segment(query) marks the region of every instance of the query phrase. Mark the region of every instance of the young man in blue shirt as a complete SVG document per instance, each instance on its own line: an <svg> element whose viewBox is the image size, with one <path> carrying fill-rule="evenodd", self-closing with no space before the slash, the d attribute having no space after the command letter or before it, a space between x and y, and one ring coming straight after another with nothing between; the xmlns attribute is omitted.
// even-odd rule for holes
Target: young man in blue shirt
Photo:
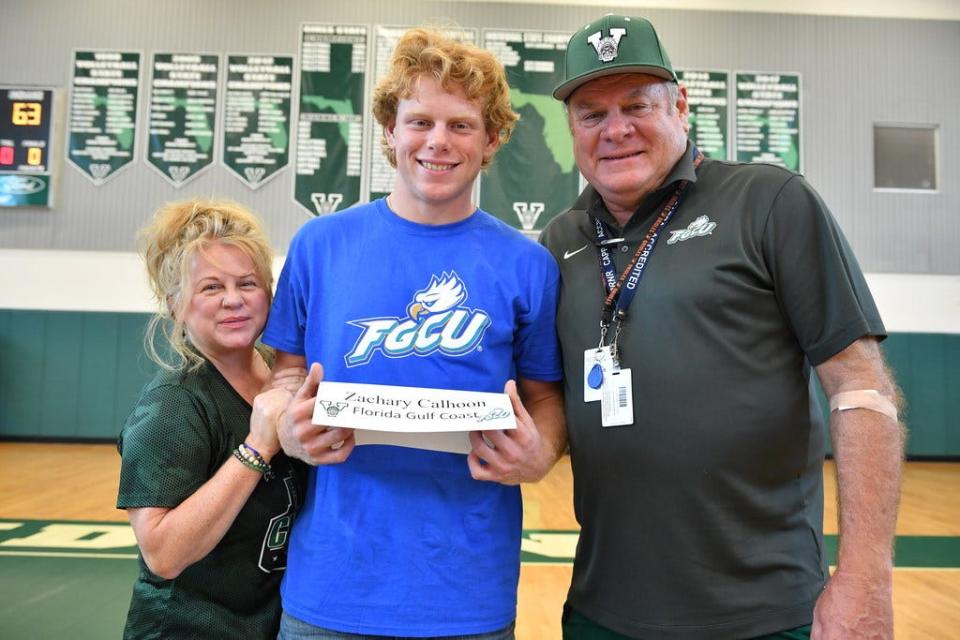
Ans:
<svg viewBox="0 0 960 640"><path fill-rule="evenodd" d="M287 572L282 589L284 613L280 638L434 637L513 638L522 512L518 483L542 478L567 446L559 384L561 370L554 323L559 270L547 251L471 203L472 184L510 134L515 121L503 68L492 53L419 28L409 32L397 43L390 71L376 87L373 112L384 129L383 150L397 171L396 187L387 198L308 222L292 241L264 341L278 349L277 369L312 365L306 382L293 399L279 436L286 452L313 464L304 508L292 531ZM330 429L310 423L320 377L332 381L509 393L518 419L517 430L470 433L470 454L372 444L358 446L352 429Z"/></svg>

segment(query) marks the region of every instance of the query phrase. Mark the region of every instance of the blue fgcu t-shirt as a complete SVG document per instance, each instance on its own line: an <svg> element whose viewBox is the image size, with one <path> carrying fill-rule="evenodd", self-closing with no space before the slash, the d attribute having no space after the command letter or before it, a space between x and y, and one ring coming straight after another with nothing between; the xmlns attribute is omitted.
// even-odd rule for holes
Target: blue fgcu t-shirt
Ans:
<svg viewBox="0 0 960 640"><path fill-rule="evenodd" d="M558 381L561 373L554 323L559 272L550 254L483 210L458 223L436 226L421 225L399 218L381 200L307 222L293 240L263 340L281 351L305 355L308 363L322 362L327 380L497 392L514 377ZM344 464L312 468L306 502L293 529L282 593L284 611L314 625L347 632L379 635L430 636L483 633L505 627L515 618L522 508L519 488L472 480L464 455L380 445L358 446Z"/></svg>

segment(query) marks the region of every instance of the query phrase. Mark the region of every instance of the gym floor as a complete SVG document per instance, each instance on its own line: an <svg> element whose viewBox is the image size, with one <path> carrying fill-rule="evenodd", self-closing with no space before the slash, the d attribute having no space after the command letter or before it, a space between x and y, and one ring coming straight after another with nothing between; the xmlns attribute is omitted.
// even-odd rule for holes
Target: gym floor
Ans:
<svg viewBox="0 0 960 640"><path fill-rule="evenodd" d="M89 444L0 443L0 551L0 616L5 640L69 638L79 640L119 637L137 570L135 542L124 513L114 508L120 460L113 445ZM906 468L898 527L894 596L896 636L899 640L953 639L960 628L960 463L909 462ZM544 481L524 487L524 537L517 626L517 640L550 640L559 637L559 615L569 581L577 528L571 505L572 483L568 459L563 459ZM834 469L829 462L824 470L826 483L825 526L828 548L835 549L836 519Z"/></svg>

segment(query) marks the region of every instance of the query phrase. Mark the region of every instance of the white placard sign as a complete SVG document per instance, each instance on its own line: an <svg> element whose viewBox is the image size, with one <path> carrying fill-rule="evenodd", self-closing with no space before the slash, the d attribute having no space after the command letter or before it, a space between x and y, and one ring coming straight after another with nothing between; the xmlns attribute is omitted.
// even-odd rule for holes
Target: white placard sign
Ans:
<svg viewBox="0 0 960 640"><path fill-rule="evenodd" d="M319 425L357 429L356 444L387 444L458 453L468 453L471 447L467 435L472 430L516 429L516 421L509 398L506 394L324 381L319 385L312 422Z"/></svg>

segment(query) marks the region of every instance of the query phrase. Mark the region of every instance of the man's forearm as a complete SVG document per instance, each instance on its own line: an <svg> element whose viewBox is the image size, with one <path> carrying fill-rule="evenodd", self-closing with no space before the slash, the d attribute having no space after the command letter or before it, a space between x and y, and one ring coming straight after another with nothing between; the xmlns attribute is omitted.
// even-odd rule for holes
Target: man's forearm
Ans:
<svg viewBox="0 0 960 640"><path fill-rule="evenodd" d="M840 538L838 568L856 573L889 570L892 566L892 549L902 474L903 438L901 425L888 415L867 408L832 411L830 421L834 455L837 470ZM816 369L828 397L850 390L873 390L894 404L899 404L898 392L877 344L872 338L862 338Z"/></svg>
<svg viewBox="0 0 960 640"><path fill-rule="evenodd" d="M838 557L838 568L859 575L887 572L892 569L892 550L902 474L902 439L900 426L890 418L879 413L862 410L836 411L830 416L837 473L840 539Z"/></svg>
<svg viewBox="0 0 960 640"><path fill-rule="evenodd" d="M828 397L836 399L841 392L847 400L834 402L836 409L831 412L831 429L837 472L840 538L837 568L817 602L814 612L811 640L849 640L855 638L893 640L892 579L892 553L902 469L902 438L900 425L892 416L892 404L897 402L897 391L875 339L865 336L818 366L817 373Z"/></svg>
<svg viewBox="0 0 960 640"><path fill-rule="evenodd" d="M560 383L535 382L521 379L518 385L521 397L540 434L545 451L552 456L551 467L565 452L568 444L562 389Z"/></svg>

